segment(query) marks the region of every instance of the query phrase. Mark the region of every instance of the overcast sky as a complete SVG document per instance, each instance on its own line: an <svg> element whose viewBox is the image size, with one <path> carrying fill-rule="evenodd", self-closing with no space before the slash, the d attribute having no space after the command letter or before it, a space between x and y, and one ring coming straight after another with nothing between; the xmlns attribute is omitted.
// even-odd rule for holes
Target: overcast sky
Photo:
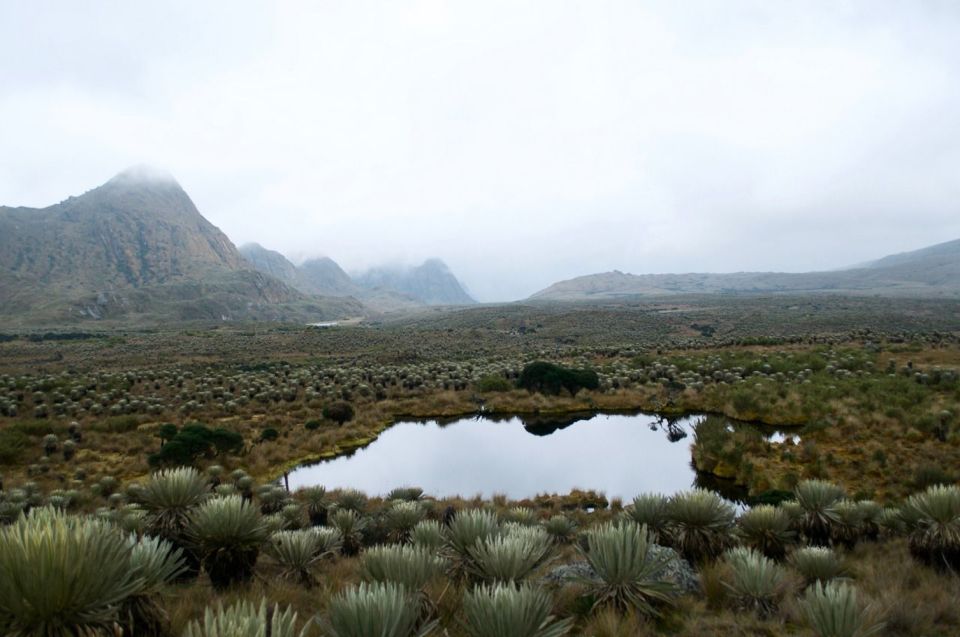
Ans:
<svg viewBox="0 0 960 637"><path fill-rule="evenodd" d="M600 271L661 272L828 269L960 237L960 1L817 0L509 1L172 2L3 0L0 4L0 204L45 206L98 185L131 164L149 163L172 172L205 215L239 245L254 240L294 259L327 254L350 271L382 262L416 262L432 256L443 258L480 301L517 300L557 280Z"/></svg>

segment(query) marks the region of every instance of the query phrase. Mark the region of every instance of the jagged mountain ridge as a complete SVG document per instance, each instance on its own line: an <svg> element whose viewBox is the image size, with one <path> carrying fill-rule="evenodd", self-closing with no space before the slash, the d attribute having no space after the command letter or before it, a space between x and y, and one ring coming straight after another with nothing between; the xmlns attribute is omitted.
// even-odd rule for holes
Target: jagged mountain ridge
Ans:
<svg viewBox="0 0 960 637"><path fill-rule="evenodd" d="M630 297L682 294L743 293L824 293L873 294L913 296L960 297L960 239L908 252L889 256L844 270L800 273L748 272L717 274L704 273L635 275L617 271L583 276L556 283L532 295L531 300L570 301L603 300Z"/></svg>
<svg viewBox="0 0 960 637"><path fill-rule="evenodd" d="M356 301L312 299L274 277L251 269L228 237L201 215L189 196L171 176L145 167L136 167L119 174L101 186L46 208L0 207L0 314L5 322L36 323L103 318L149 320L283 318L294 320L321 320L364 313L362 305Z"/></svg>
<svg viewBox="0 0 960 637"><path fill-rule="evenodd" d="M424 305L462 305L475 303L446 265L440 259L431 259L414 268L377 268L351 277L330 257L311 258L298 267L281 254L255 243L240 246L240 252L251 265L262 272L273 274L288 284L305 293L339 297L352 297L360 299L373 308L382 311L409 309Z"/></svg>

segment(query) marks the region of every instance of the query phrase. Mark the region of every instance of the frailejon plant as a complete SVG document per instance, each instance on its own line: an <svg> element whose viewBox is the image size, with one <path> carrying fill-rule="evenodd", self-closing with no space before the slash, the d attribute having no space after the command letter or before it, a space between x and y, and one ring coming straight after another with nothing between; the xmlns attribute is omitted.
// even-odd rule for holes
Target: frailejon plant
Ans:
<svg viewBox="0 0 960 637"><path fill-rule="evenodd" d="M758 505L744 512L738 519L738 533L744 544L758 551L770 559L781 560L785 556L787 547L794 541L796 534L791 528L791 520L788 514L779 508L769 505Z"/></svg>
<svg viewBox="0 0 960 637"><path fill-rule="evenodd" d="M803 577L807 586L815 583L826 583L837 578L847 577L846 569L832 548L815 546L800 548L794 551L789 558L790 565Z"/></svg>
<svg viewBox="0 0 960 637"><path fill-rule="evenodd" d="M205 609L203 621L193 621L186 628L183 637L298 637L295 629L297 616L289 607L282 610L278 605L269 610L264 599L256 607L248 601L242 600L225 608L219 605L215 610L210 608ZM309 624L299 633L299 637L306 637L308 633Z"/></svg>
<svg viewBox="0 0 960 637"><path fill-rule="evenodd" d="M849 500L839 500L832 508L834 519L831 529L831 538L834 544L843 546L852 550L860 539L864 529L866 510L857 503Z"/></svg>
<svg viewBox="0 0 960 637"><path fill-rule="evenodd" d="M494 535L480 540L467 550L471 559L470 571L479 579L488 582L520 582L529 575L547 559L552 548L552 543L546 532L538 527L517 526L505 531L502 535Z"/></svg>
<svg viewBox="0 0 960 637"><path fill-rule="evenodd" d="M810 543L819 546L828 546L833 528L838 519L834 507L844 496L843 489L829 482L818 480L805 480L797 485L795 492L796 500L803 510L803 515L798 521L799 529Z"/></svg>
<svg viewBox="0 0 960 637"><path fill-rule="evenodd" d="M199 561L185 535L190 514L210 496L209 485L205 477L195 469L187 467L163 470L153 474L148 481L134 492L137 500L146 512L146 532L150 535L166 540L183 552L185 569L182 575L186 578L195 577L199 571Z"/></svg>
<svg viewBox="0 0 960 637"><path fill-rule="evenodd" d="M333 637L407 637L428 635L436 626L436 622L420 623L421 606L418 598L401 585L390 582L362 583L335 596L330 600L326 617L317 621L325 627L325 633Z"/></svg>
<svg viewBox="0 0 960 637"><path fill-rule="evenodd" d="M573 619L558 621L551 615L552 601L549 595L544 590L526 585L517 586L501 584L490 586L481 585L466 594L463 603L464 622L462 627L470 637L561 637L570 631Z"/></svg>
<svg viewBox="0 0 960 637"><path fill-rule="evenodd" d="M324 526L327 522L327 514L330 503L325 487L319 486L313 486L297 491L296 495L304 502L311 525L316 526Z"/></svg>
<svg viewBox="0 0 960 637"><path fill-rule="evenodd" d="M640 526L646 526L654 543L662 543L666 541L669 522L669 499L661 494L642 494L635 497L631 505L626 508L624 513L633 521Z"/></svg>
<svg viewBox="0 0 960 637"><path fill-rule="evenodd" d="M266 529L262 522L260 512L249 502L238 496L210 499L191 515L188 530L188 534L214 587L221 590L235 583L251 580L261 546L267 535Z"/></svg>
<svg viewBox="0 0 960 637"><path fill-rule="evenodd" d="M576 535L577 529L577 524L565 515L555 515L543 523L543 528L556 544L567 544L571 542Z"/></svg>
<svg viewBox="0 0 960 637"><path fill-rule="evenodd" d="M267 544L267 551L282 567L280 576L310 588L316 583L312 571L312 567L322 557L320 537L314 529L292 530L287 530L276 532L271 535Z"/></svg>
<svg viewBox="0 0 960 637"><path fill-rule="evenodd" d="M414 526L410 533L410 543L416 546L429 549L435 551L439 551L444 544L443 528L440 523L434 520L423 520Z"/></svg>
<svg viewBox="0 0 960 637"><path fill-rule="evenodd" d="M136 536L131 535L126 539L130 548L129 559L129 570L143 582L138 591L124 599L120 611L121 621L128 635L162 635L167 633L169 618L163 606L159 603L164 587L173 582L184 568L181 551L162 539L146 537L138 540Z"/></svg>
<svg viewBox="0 0 960 637"><path fill-rule="evenodd" d="M960 487L937 485L929 488L924 492L910 497L904 509L913 511L916 515L916 522L910 533L910 548L913 555L922 562L943 570L960 570Z"/></svg>
<svg viewBox="0 0 960 637"><path fill-rule="evenodd" d="M669 501L670 543L684 557L691 562L699 564L716 558L734 543L735 510L732 506L715 493L700 489L678 493Z"/></svg>
<svg viewBox="0 0 960 637"><path fill-rule="evenodd" d="M329 522L332 527L337 529L341 536L341 550L344 555L356 555L359 551L362 545L363 538L362 534L367 524L366 519L362 518L356 511L349 509L340 509L338 508L330 515Z"/></svg>
<svg viewBox="0 0 960 637"><path fill-rule="evenodd" d="M730 569L731 582L723 582L731 592L739 607L755 611L760 617L767 617L773 614L784 591L786 576L784 569L769 558L751 548L738 547L725 552L723 559Z"/></svg>
<svg viewBox="0 0 960 637"><path fill-rule="evenodd" d="M35 510L8 526L0 529L0 634L27 637L69 637L112 633L122 625L119 610L125 600L143 590L146 582L143 574L130 567L131 547L126 537L108 522L85 517L69 516L48 508Z"/></svg>
<svg viewBox="0 0 960 637"><path fill-rule="evenodd" d="M399 542L405 542L409 539L409 535L414 526L424 518L425 512L422 506L417 501L396 500L386 512L386 522L393 540Z"/></svg>
<svg viewBox="0 0 960 637"><path fill-rule="evenodd" d="M600 580L588 579L582 582L595 599L594 608L606 605L614 606L622 610L635 609L645 615L659 615L659 606L672 604L678 589L663 577L669 563L669 558L657 558L649 551L652 544L646 529L631 522L626 522L618 525L607 523L586 532L587 550L582 553Z"/></svg>
<svg viewBox="0 0 960 637"><path fill-rule="evenodd" d="M459 577L465 574L472 561L470 551L479 541L487 539L498 534L500 530L497 518L492 512L478 509L459 511L453 518L446 530L446 548L450 558L453 575Z"/></svg>
<svg viewBox="0 0 960 637"><path fill-rule="evenodd" d="M862 608L858 601L856 589L852 585L842 582L832 582L825 585L818 583L808 589L801 603L801 607L808 622L818 637L868 637L883 630L883 624L874 620L870 608Z"/></svg>
<svg viewBox="0 0 960 637"><path fill-rule="evenodd" d="M411 545L398 546L397 545L373 547L365 551L360 557L360 570L362 579L368 582L391 582L402 585L409 591L414 592L422 591L429 582L443 573L446 566L445 561L429 549Z"/></svg>

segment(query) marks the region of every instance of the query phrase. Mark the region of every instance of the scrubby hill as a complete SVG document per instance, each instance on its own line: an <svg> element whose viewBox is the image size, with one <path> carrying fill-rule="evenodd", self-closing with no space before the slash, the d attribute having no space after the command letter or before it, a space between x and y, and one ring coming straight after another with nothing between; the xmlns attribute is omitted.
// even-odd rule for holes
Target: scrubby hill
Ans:
<svg viewBox="0 0 960 637"><path fill-rule="evenodd" d="M703 273L634 275L617 271L584 276L556 283L532 296L530 300L578 301L678 294L729 293L836 293L960 298L960 239L911 252L890 256L845 270L801 273L777 273L773 272L714 274Z"/></svg>

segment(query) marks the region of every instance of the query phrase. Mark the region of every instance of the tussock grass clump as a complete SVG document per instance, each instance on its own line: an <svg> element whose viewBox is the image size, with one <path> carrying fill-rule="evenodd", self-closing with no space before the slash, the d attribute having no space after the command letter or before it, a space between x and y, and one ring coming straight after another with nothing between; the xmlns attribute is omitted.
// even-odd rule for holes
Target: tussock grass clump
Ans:
<svg viewBox="0 0 960 637"><path fill-rule="evenodd" d="M356 587L343 592L331 598L326 617L318 622L326 628L326 633L332 637L408 637L428 634L436 626L435 622L420 625L420 604L417 598L400 585L392 582L378 582L370 584L363 582Z"/></svg>
<svg viewBox="0 0 960 637"><path fill-rule="evenodd" d="M111 633L120 627L119 607L125 600L147 589L145 569L131 568L131 545L125 536L109 523L85 517L72 516L47 508L35 510L0 531L0 634L28 637L68 637Z"/></svg>
<svg viewBox="0 0 960 637"><path fill-rule="evenodd" d="M622 610L635 609L646 615L659 615L658 606L672 604L677 589L673 584L661 578L670 560L654 558L650 553L651 540L646 529L630 522L617 525L606 523L586 533L587 549L583 554L601 581L588 580L583 583L595 598L594 608L606 605L614 606Z"/></svg>
<svg viewBox="0 0 960 637"><path fill-rule="evenodd" d="M773 614L777 607L779 600L785 591L786 573L783 568L770 559L754 549L740 547L729 550L724 556L724 562L730 567L731 581L725 583L740 608L752 610L762 617L767 617Z"/></svg>
<svg viewBox="0 0 960 637"><path fill-rule="evenodd" d="M463 628L470 637L559 637L568 633L572 624L572 619L556 621L551 614L552 601L546 591L526 585L516 586L499 584L491 586L482 585L467 593L463 600L464 617Z"/></svg>
<svg viewBox="0 0 960 637"><path fill-rule="evenodd" d="M637 524L641 526L646 526L653 542L658 543L666 542L670 520L669 513L669 499L661 494L642 494L635 497L631 505L626 508L624 514Z"/></svg>
<svg viewBox="0 0 960 637"><path fill-rule="evenodd" d="M801 603L801 607L808 622L818 637L866 637L880 632L883 628L883 624L873 619L872 609L862 607L858 602L856 589L852 585L841 582L832 582L825 585L818 583L807 591Z"/></svg>
<svg viewBox="0 0 960 637"><path fill-rule="evenodd" d="M904 509L916 514L910 535L910 549L912 554L922 562L942 570L960 570L960 487L937 485L929 488L924 492L910 497Z"/></svg>
<svg viewBox="0 0 960 637"><path fill-rule="evenodd" d="M795 490L796 500L803 510L803 515L798 521L799 529L810 543L819 546L828 546L830 541L834 526L838 520L835 508L836 504L844 497L843 489L832 483L821 480L806 480L799 483Z"/></svg>
<svg viewBox="0 0 960 637"><path fill-rule="evenodd" d="M846 577L846 570L834 551L828 547L814 547L802 547L791 554L789 560L790 564L804 579L808 586L814 583L826 583L834 579Z"/></svg>
<svg viewBox="0 0 960 637"><path fill-rule="evenodd" d="M519 526L513 528L501 535L494 535L480 540L468 550L471 560L471 570L478 579L488 582L520 582L531 573L547 559L552 547L552 543L547 533L540 528Z"/></svg>
<svg viewBox="0 0 960 637"><path fill-rule="evenodd" d="M789 515L779 508L769 505L759 505L743 513L738 520L738 533L744 544L756 550L771 559L780 560L785 556L787 548L794 540L796 534L791 528L791 520Z"/></svg>
<svg viewBox="0 0 960 637"><path fill-rule="evenodd" d="M693 563L700 564L716 558L734 543L735 512L733 507L714 492L699 489L678 493L669 501L670 533L670 544L685 558Z"/></svg>
<svg viewBox="0 0 960 637"><path fill-rule="evenodd" d="M409 591L421 591L433 579L443 573L446 566L445 561L428 548L406 545L404 546L378 546L365 550L360 559L361 578L369 582L391 582L402 585Z"/></svg>
<svg viewBox="0 0 960 637"><path fill-rule="evenodd" d="M215 498L204 503L191 515L188 532L214 588L223 589L234 583L247 581L251 579L261 546L267 536L267 531L261 519L260 512L249 502L238 496L230 496L225 498Z"/></svg>
<svg viewBox="0 0 960 637"><path fill-rule="evenodd" d="M214 610L210 608L205 609L203 621L193 621L188 625L182 637L268 637L298 637L295 629L297 616L289 607L282 610L277 605L268 611L266 601L262 599L258 607L246 601L240 601L227 607L219 606ZM308 627L306 627L299 633L299 637L308 636Z"/></svg>

